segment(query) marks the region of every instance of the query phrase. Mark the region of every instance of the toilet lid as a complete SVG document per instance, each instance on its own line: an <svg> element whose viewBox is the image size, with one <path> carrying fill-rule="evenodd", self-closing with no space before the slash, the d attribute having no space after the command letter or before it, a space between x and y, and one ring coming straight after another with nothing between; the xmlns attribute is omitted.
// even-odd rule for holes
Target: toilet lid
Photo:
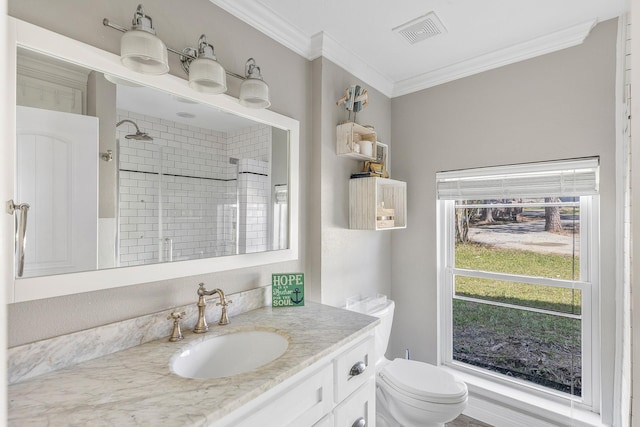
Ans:
<svg viewBox="0 0 640 427"><path fill-rule="evenodd" d="M457 379L451 374L435 366L421 362L403 359L396 359L384 367L380 373L381 378L397 391L413 399L437 403L458 403L464 401L467 397L467 387L465 383Z"/></svg>

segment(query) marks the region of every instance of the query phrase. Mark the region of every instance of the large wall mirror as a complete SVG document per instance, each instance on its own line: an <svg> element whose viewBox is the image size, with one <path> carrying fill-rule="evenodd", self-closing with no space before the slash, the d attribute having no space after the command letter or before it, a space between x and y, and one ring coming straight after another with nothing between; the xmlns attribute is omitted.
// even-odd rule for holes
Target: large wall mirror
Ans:
<svg viewBox="0 0 640 427"><path fill-rule="evenodd" d="M205 95L192 91L184 80L173 76L147 76L134 73L120 65L119 57L18 20L9 19L15 38L12 43L15 73L9 93L15 92L15 159L3 159L14 172L14 203L30 205L28 209L16 209L13 301L22 301L297 259L298 167L299 122L267 110L251 110L239 105L236 99L225 95Z"/></svg>

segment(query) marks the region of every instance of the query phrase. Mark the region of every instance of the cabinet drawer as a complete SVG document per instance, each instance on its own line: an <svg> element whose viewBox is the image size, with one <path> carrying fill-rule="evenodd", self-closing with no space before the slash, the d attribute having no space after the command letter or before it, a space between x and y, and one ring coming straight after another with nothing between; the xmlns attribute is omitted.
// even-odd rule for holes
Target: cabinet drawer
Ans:
<svg viewBox="0 0 640 427"><path fill-rule="evenodd" d="M351 427L358 424L359 420L363 419L366 427L375 427L375 377L370 377L365 383L334 410L335 427Z"/></svg>
<svg viewBox="0 0 640 427"><path fill-rule="evenodd" d="M374 377L375 364L376 358L374 353L375 349L373 336L370 336L365 339L341 354L334 360L334 374L335 396L335 402L341 402L370 378ZM359 364L364 364L364 371L359 374L355 374L355 367Z"/></svg>
<svg viewBox="0 0 640 427"><path fill-rule="evenodd" d="M333 388L331 367L330 363L316 373L294 385L282 393L275 399L271 401L265 406L253 412L245 418L232 425L238 427L272 426L277 427L289 426L293 427L312 426L326 414L330 412L334 404L332 399Z"/></svg>

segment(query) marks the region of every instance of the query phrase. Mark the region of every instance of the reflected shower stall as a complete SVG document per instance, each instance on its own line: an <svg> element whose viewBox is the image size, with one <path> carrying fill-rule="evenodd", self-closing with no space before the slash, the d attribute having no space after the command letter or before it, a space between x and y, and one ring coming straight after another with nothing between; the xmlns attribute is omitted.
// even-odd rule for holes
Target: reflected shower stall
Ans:
<svg viewBox="0 0 640 427"><path fill-rule="evenodd" d="M224 132L195 127L119 110L118 115L120 122L129 124L117 129L119 172L119 266L126 266L214 257L262 251L271 249L269 230L271 220L271 127L262 125ZM135 133L125 133L133 129L130 125L135 126Z"/></svg>

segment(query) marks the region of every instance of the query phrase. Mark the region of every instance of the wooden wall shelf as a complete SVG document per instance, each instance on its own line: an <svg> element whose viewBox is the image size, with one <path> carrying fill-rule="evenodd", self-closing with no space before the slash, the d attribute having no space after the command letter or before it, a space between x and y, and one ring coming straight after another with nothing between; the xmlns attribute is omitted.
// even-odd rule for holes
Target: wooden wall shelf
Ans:
<svg viewBox="0 0 640 427"><path fill-rule="evenodd" d="M364 161L375 161L377 148L376 144L377 138L376 131L353 122L347 122L337 126L337 144L336 146L338 155L352 158ZM367 146L370 146L370 156L367 150Z"/></svg>
<svg viewBox="0 0 640 427"><path fill-rule="evenodd" d="M349 181L349 225L351 229L374 230L385 230L406 228L407 224L406 189L406 182L376 177L368 178L354 178Z"/></svg>

